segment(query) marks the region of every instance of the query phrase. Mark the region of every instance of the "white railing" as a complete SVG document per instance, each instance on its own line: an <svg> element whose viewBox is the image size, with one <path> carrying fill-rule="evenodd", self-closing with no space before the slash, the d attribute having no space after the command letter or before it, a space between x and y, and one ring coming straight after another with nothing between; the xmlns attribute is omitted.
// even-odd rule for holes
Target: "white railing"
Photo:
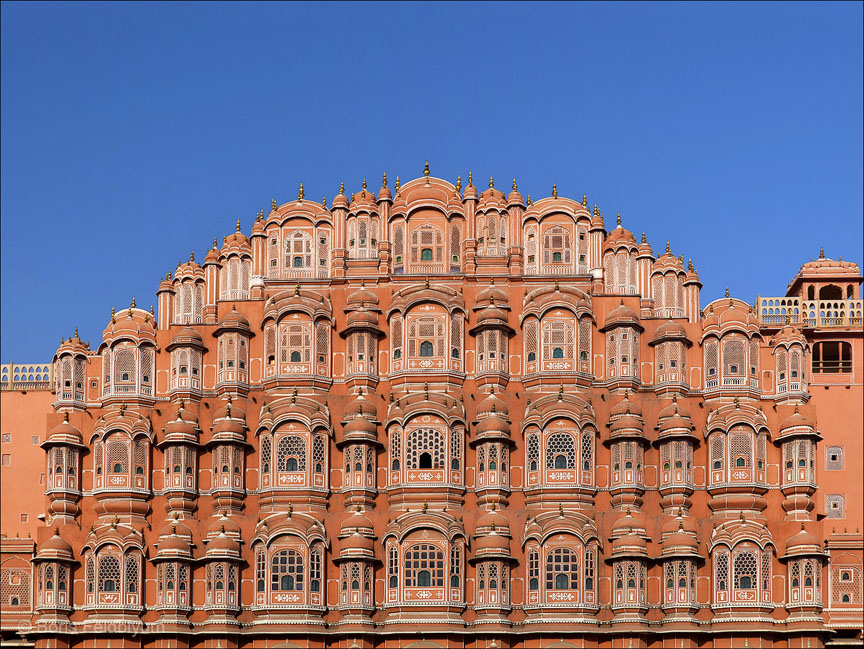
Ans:
<svg viewBox="0 0 864 649"><path fill-rule="evenodd" d="M788 321L793 324L816 328L847 327L861 326L864 321L864 300L858 299L836 300L803 300L798 297L759 297L756 302L756 311L761 324L783 326Z"/></svg>
<svg viewBox="0 0 864 649"><path fill-rule="evenodd" d="M565 264L561 265L550 263L546 264L543 264L541 268L542 270L541 275L566 275L573 274L573 269L572 264Z"/></svg>

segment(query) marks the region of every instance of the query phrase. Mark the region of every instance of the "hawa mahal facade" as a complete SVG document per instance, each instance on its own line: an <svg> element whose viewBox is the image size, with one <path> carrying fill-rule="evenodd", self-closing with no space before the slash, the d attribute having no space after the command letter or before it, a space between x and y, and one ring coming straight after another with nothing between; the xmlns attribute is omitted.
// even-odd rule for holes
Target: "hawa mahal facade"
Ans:
<svg viewBox="0 0 864 649"><path fill-rule="evenodd" d="M428 174L420 179L347 195L342 189L329 206L300 197L258 215L248 237L240 228L166 274L157 288L158 309L114 308L95 348L75 336L65 339L35 382L54 391L41 393L26 370L4 369L4 397L21 420L4 424L4 531L0 590L3 639L37 647L353 648L752 647L820 647L859 643L862 630L862 278L857 264L820 257L802 266L783 297L758 297L754 305L729 296L702 306L698 274L666 245L663 255L620 225L608 229L598 208L556 194L533 202L518 192L453 184ZM36 499L28 527L17 517L27 498Z"/></svg>

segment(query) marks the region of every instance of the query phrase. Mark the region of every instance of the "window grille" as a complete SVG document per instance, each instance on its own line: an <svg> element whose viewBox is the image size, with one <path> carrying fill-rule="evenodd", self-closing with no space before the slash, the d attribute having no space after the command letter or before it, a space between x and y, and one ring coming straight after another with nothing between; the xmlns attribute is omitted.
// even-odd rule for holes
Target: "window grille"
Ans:
<svg viewBox="0 0 864 649"><path fill-rule="evenodd" d="M862 602L862 589L861 570L857 567L842 565L832 567L831 576L832 604L855 604L860 605Z"/></svg>
<svg viewBox="0 0 864 649"><path fill-rule="evenodd" d="M324 435L318 434L314 436L313 445L313 470L317 473L323 473L325 469L325 450Z"/></svg>
<svg viewBox="0 0 864 649"><path fill-rule="evenodd" d="M729 557L727 552L718 552L715 557L715 589L718 591L724 592L728 590L729 586Z"/></svg>
<svg viewBox="0 0 864 649"><path fill-rule="evenodd" d="M440 548L430 544L415 544L408 548L405 554L405 587L431 587L440 588L444 586L444 555Z"/></svg>
<svg viewBox="0 0 864 649"><path fill-rule="evenodd" d="M316 548L311 551L310 558L310 567L309 574L310 592L316 593L321 591L322 573L322 558L320 550Z"/></svg>
<svg viewBox="0 0 864 649"><path fill-rule="evenodd" d="M295 471L302 472L306 470L306 446L305 441L302 437L294 435L280 437L278 442L277 451L277 465L279 471Z"/></svg>
<svg viewBox="0 0 864 649"><path fill-rule="evenodd" d="M126 592L130 594L137 594L138 590L139 570L139 563L137 553L131 552L125 555Z"/></svg>
<svg viewBox="0 0 864 649"><path fill-rule="evenodd" d="M29 570L19 569L4 569L0 574L0 602L4 610L11 608L29 609L31 602L31 574Z"/></svg>
<svg viewBox="0 0 864 649"><path fill-rule="evenodd" d="M91 593L94 591L95 583L95 567L93 555L88 555L86 560L85 575L85 585L87 593Z"/></svg>
<svg viewBox="0 0 864 649"><path fill-rule="evenodd" d="M261 461L262 473L266 474L270 471L271 461L271 439L269 435L265 434L261 437L260 447L261 449Z"/></svg>
<svg viewBox="0 0 864 649"><path fill-rule="evenodd" d="M402 224L397 224L394 228L394 272L399 273L404 270L404 229Z"/></svg>
<svg viewBox="0 0 864 649"><path fill-rule="evenodd" d="M119 558L113 555L107 555L100 558L98 576L100 593L121 591L121 586L120 580L121 576Z"/></svg>
<svg viewBox="0 0 864 649"><path fill-rule="evenodd" d="M406 445L406 460L407 468L412 469L426 468L439 469L444 468L444 442L442 432L436 429L425 428L411 431L407 436ZM431 466L421 466L421 458L427 454L431 460Z"/></svg>
<svg viewBox="0 0 864 649"><path fill-rule="evenodd" d="M526 322L524 332L525 340L526 360L529 362L536 360L537 346L537 320L531 319Z"/></svg>
<svg viewBox="0 0 864 649"><path fill-rule="evenodd" d="M574 328L573 323L569 321L556 320L549 322L543 322L543 349L544 361L549 361L555 359L573 360L574 336Z"/></svg>
<svg viewBox="0 0 864 649"><path fill-rule="evenodd" d="M718 375L718 344L716 340L711 340L706 343L705 348L705 361L706 375L709 380Z"/></svg>
<svg viewBox="0 0 864 649"><path fill-rule="evenodd" d="M730 467L735 467L742 466L746 468L752 467L752 448L751 435L748 433L733 434L730 438ZM744 464L740 464L743 459Z"/></svg>
<svg viewBox="0 0 864 649"><path fill-rule="evenodd" d="M755 553L752 551L740 551L735 556L733 564L733 570L734 588L739 589L753 589L757 587L757 567Z"/></svg>
<svg viewBox="0 0 864 649"><path fill-rule="evenodd" d="M451 469L459 469L460 467L462 444L462 439L463 433L461 429L455 428L450 431L450 451Z"/></svg>
<svg viewBox="0 0 864 649"><path fill-rule="evenodd" d="M842 446L830 446L826 448L826 455L825 466L826 470L844 470L844 450Z"/></svg>
<svg viewBox="0 0 864 649"><path fill-rule="evenodd" d="M839 494L829 494L831 495L826 495L825 502L826 517L832 519L841 519L845 518L845 509L844 496Z"/></svg>
<svg viewBox="0 0 864 649"><path fill-rule="evenodd" d="M129 470L129 450L127 441L116 440L107 443L107 461L109 472L114 473L127 473Z"/></svg>
<svg viewBox="0 0 864 649"><path fill-rule="evenodd" d="M391 326L391 336L393 352L393 358L400 358L402 354L403 339L402 332L402 320L401 316L395 316L392 321Z"/></svg>
<svg viewBox="0 0 864 649"><path fill-rule="evenodd" d="M303 591L304 571L302 554L294 550L287 549L278 551L273 554L271 560L271 592L288 591Z"/></svg>
<svg viewBox="0 0 864 649"><path fill-rule="evenodd" d="M529 470L537 470L539 461L539 442L538 435L534 433L528 434L527 443L527 453L529 466Z"/></svg>
<svg viewBox="0 0 864 649"><path fill-rule="evenodd" d="M537 274L537 236L536 227L529 227L525 233L525 251L525 270L526 274Z"/></svg>
<svg viewBox="0 0 864 649"><path fill-rule="evenodd" d="M547 438L546 451L546 469L552 469L560 468L575 469L575 445L573 436L569 433L555 433ZM565 464L565 466L558 466L561 464ZM564 458L563 463L560 458Z"/></svg>
<svg viewBox="0 0 864 649"><path fill-rule="evenodd" d="M325 232L320 232L318 238L318 273L319 277L327 277L329 274L329 235Z"/></svg>
<svg viewBox="0 0 864 649"><path fill-rule="evenodd" d="M742 341L733 340L729 341L725 341L723 345L723 366L724 376L733 376L744 375L744 362L745 346Z"/></svg>
<svg viewBox="0 0 864 649"><path fill-rule="evenodd" d="M450 550L450 588L458 588L461 583L461 577L462 559L461 546L455 543Z"/></svg>
<svg viewBox="0 0 864 649"><path fill-rule="evenodd" d="M539 590L539 578L540 574L539 561L539 554L535 549L528 552L528 566L529 590L534 591Z"/></svg>
<svg viewBox="0 0 864 649"><path fill-rule="evenodd" d="M771 556L770 552L767 548L762 551L760 576L763 599L766 595L770 595L769 591L771 578Z"/></svg>
<svg viewBox="0 0 864 649"><path fill-rule="evenodd" d="M129 384L134 385L136 381L135 362L135 355L133 351L128 349L123 349L115 352L115 370L114 374L116 383Z"/></svg>
<svg viewBox="0 0 864 649"><path fill-rule="evenodd" d="M576 590L579 586L579 577L578 558L577 553L568 548L557 548L548 553L546 559L546 590Z"/></svg>
<svg viewBox="0 0 864 649"><path fill-rule="evenodd" d="M397 547L391 547L388 553L388 588L396 588L398 585L398 573L399 569L398 552Z"/></svg>
<svg viewBox="0 0 864 649"><path fill-rule="evenodd" d="M401 433L398 429L392 431L390 437L390 446L391 466L392 470L397 470L400 468L401 456Z"/></svg>
<svg viewBox="0 0 864 649"><path fill-rule="evenodd" d="M749 354L750 372L750 376L758 376L759 358L759 343L755 339L750 341L750 356Z"/></svg>
<svg viewBox="0 0 864 649"><path fill-rule="evenodd" d="M460 262L461 258L461 229L459 225L454 223L450 228L450 272L460 272L461 268Z"/></svg>

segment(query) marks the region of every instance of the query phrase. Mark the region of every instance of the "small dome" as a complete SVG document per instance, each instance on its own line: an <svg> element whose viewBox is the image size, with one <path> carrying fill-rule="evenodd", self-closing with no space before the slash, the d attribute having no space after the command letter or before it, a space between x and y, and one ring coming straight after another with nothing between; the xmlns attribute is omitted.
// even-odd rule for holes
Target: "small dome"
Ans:
<svg viewBox="0 0 864 649"><path fill-rule="evenodd" d="M492 321L493 322L501 322L506 324L508 317L506 311L503 310L494 306L487 306L479 311L477 318L478 324Z"/></svg>
<svg viewBox="0 0 864 649"><path fill-rule="evenodd" d="M196 331L189 326L185 326L172 337L171 342L171 346L192 345L198 345L203 346L203 337Z"/></svg>
<svg viewBox="0 0 864 649"><path fill-rule="evenodd" d="M667 518L663 523L661 527L661 537L664 538L671 534L677 533L682 531L692 536L696 535L698 529L696 520L691 516L683 517L683 508L675 518Z"/></svg>
<svg viewBox="0 0 864 649"><path fill-rule="evenodd" d="M510 555L510 542L508 538L499 534L491 533L475 539L475 554L481 556L489 553Z"/></svg>
<svg viewBox="0 0 864 649"><path fill-rule="evenodd" d="M501 534L510 534L509 520L498 510L488 510L477 519L476 526L476 530L490 531L494 530Z"/></svg>
<svg viewBox="0 0 864 649"><path fill-rule="evenodd" d="M340 541L340 549L342 552L351 551L374 552L374 543L373 539L362 535L356 531Z"/></svg>
<svg viewBox="0 0 864 649"><path fill-rule="evenodd" d="M469 184L465 188L462 196L466 199L476 199L478 195L477 190L473 184L469 179Z"/></svg>
<svg viewBox="0 0 864 649"><path fill-rule="evenodd" d="M786 418L780 423L779 430L781 434L786 430L795 428L806 427L811 429L815 429L815 424L810 419L799 413L797 404L793 413L793 414Z"/></svg>
<svg viewBox="0 0 864 649"><path fill-rule="evenodd" d="M379 302L378 296L372 291L366 288L364 284L357 288L347 295L346 303L351 306L377 306Z"/></svg>
<svg viewBox="0 0 864 649"><path fill-rule="evenodd" d="M604 330L608 329L614 326L627 325L641 327L638 314L624 304L622 300L619 306L612 310L607 317L603 329Z"/></svg>
<svg viewBox="0 0 864 649"><path fill-rule="evenodd" d="M241 533L241 528L239 523L235 522L232 517L227 516L224 512L221 512L218 518L217 518L208 526L207 535L212 536L220 534L224 532L229 535L239 537Z"/></svg>
<svg viewBox="0 0 864 649"><path fill-rule="evenodd" d="M788 539L786 543L785 556L793 556L807 554L823 554L820 539L806 531L804 523L802 521L800 531Z"/></svg>
<svg viewBox="0 0 864 649"><path fill-rule="evenodd" d="M628 509L624 515L619 517L612 527L611 536L616 537L645 531L646 527L645 522L640 516L633 516L632 511Z"/></svg>
<svg viewBox="0 0 864 649"><path fill-rule="evenodd" d="M384 183L379 190L378 198L379 202L385 200L392 200L392 194L389 188ZM386 177L384 181L386 184Z"/></svg>
<svg viewBox="0 0 864 649"><path fill-rule="evenodd" d="M612 250L624 245L624 246L636 248L637 244L635 237L631 232L618 225L607 237L604 246L604 250Z"/></svg>
<svg viewBox="0 0 864 649"><path fill-rule="evenodd" d="M344 433L348 435L364 434L377 435L377 427L375 423L363 417L356 417L350 420L344 427Z"/></svg>
<svg viewBox="0 0 864 649"><path fill-rule="evenodd" d="M377 409L374 403L367 398L364 393L359 392L354 399L347 404L344 411L344 415L346 419L360 417L377 418Z"/></svg>
<svg viewBox="0 0 864 649"><path fill-rule="evenodd" d="M612 544L612 556L647 556L647 543L643 538L634 534L626 534L615 539Z"/></svg>
<svg viewBox="0 0 864 649"><path fill-rule="evenodd" d="M480 415L490 413L496 413L506 417L509 413L509 409L505 401L500 398L497 393L493 390L484 398L480 402L477 407L477 414Z"/></svg>
<svg viewBox="0 0 864 649"><path fill-rule="evenodd" d="M232 311L227 314L221 321L218 326L218 329L249 329L249 323L248 319L235 309L237 308L232 306Z"/></svg>
<svg viewBox="0 0 864 649"><path fill-rule="evenodd" d="M228 418L245 421L246 417L246 411L240 406L239 402L232 401L231 397L229 396L226 402L220 407L216 409L213 415L213 420L215 421L221 419Z"/></svg>
<svg viewBox="0 0 864 649"><path fill-rule="evenodd" d="M341 208L348 209L350 204L348 196L345 195L344 190L344 185L340 187L340 192L334 198L332 202L332 208Z"/></svg>
<svg viewBox="0 0 864 649"><path fill-rule="evenodd" d="M157 546L159 555L175 554L186 555L191 554L191 548L188 540L182 536L174 534L162 540L158 541Z"/></svg>
<svg viewBox="0 0 864 649"><path fill-rule="evenodd" d="M507 205L521 205L524 203L522 195L518 191L514 185L514 188L507 197Z"/></svg>
<svg viewBox="0 0 864 649"><path fill-rule="evenodd" d="M54 535L39 546L38 555L49 555L53 557L72 559L74 555L72 545L60 536L59 528L55 528Z"/></svg>
<svg viewBox="0 0 864 649"><path fill-rule="evenodd" d="M375 313L364 309L353 311L348 314L347 321L347 325L350 327L366 327L378 330L378 319Z"/></svg>
<svg viewBox="0 0 864 649"><path fill-rule="evenodd" d="M679 521L679 527L662 541L662 554L698 554L698 541L694 535L686 533L683 527L683 522Z"/></svg>
<svg viewBox="0 0 864 649"><path fill-rule="evenodd" d="M642 409L638 402L629 401L629 392L625 392L624 399L613 406L610 410L610 417L613 418L626 415L628 414L637 417L642 417Z"/></svg>
<svg viewBox="0 0 864 649"><path fill-rule="evenodd" d="M64 414L64 421L50 430L48 436L47 441L54 443L65 443L73 445L81 445L83 440L82 432L70 423L68 412Z"/></svg>
<svg viewBox="0 0 864 649"><path fill-rule="evenodd" d="M652 339L652 342L656 342L668 340L688 340L687 333L683 325L670 319L660 325L656 330Z"/></svg>
<svg viewBox="0 0 864 649"><path fill-rule="evenodd" d="M488 302L493 303L508 304L508 296L505 290L496 286L493 278L491 283L479 291L476 296L476 303L483 303Z"/></svg>
<svg viewBox="0 0 864 649"><path fill-rule="evenodd" d="M477 425L475 429L476 434L481 435L486 435L492 433L500 433L509 437L509 424L502 418L497 415L493 414L482 419Z"/></svg>
<svg viewBox="0 0 864 649"><path fill-rule="evenodd" d="M216 554L221 555L227 554L234 555L239 555L240 549L240 544L235 540L223 532L220 532L220 534L208 542L206 555Z"/></svg>
<svg viewBox="0 0 864 649"><path fill-rule="evenodd" d="M612 421L610 428L610 438L625 436L629 433L636 433L640 436L642 436L643 421L631 415L626 414Z"/></svg>
<svg viewBox="0 0 864 649"><path fill-rule="evenodd" d="M790 324L786 324L775 336L771 342L775 345L784 344L789 345L794 344L798 344L802 346L806 346L806 339L798 328Z"/></svg>

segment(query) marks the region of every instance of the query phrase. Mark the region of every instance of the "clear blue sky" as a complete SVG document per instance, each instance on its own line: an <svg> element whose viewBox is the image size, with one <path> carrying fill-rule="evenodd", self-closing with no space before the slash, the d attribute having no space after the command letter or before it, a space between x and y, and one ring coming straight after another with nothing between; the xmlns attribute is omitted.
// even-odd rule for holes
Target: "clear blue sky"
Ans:
<svg viewBox="0 0 864 649"><path fill-rule="evenodd" d="M158 279L194 249L199 260L214 238L230 234L238 217L247 233L257 210L294 198L301 179L310 198L332 200L342 180L355 192L364 177L377 189L383 172L406 179L420 175L427 158L433 174L451 180L472 170L483 187L491 174L501 188L517 177L522 195L549 196L554 181L560 193L598 203L612 226L619 210L625 225L662 251L668 237L674 253L692 257L703 281L703 303L722 295L725 286L742 299L782 294L798 268L824 246L827 255L862 262L862 3L387 4L133 4L101 3L3 3L2 11L2 362L44 362L77 324L84 339L96 346L113 306L155 304Z"/></svg>

